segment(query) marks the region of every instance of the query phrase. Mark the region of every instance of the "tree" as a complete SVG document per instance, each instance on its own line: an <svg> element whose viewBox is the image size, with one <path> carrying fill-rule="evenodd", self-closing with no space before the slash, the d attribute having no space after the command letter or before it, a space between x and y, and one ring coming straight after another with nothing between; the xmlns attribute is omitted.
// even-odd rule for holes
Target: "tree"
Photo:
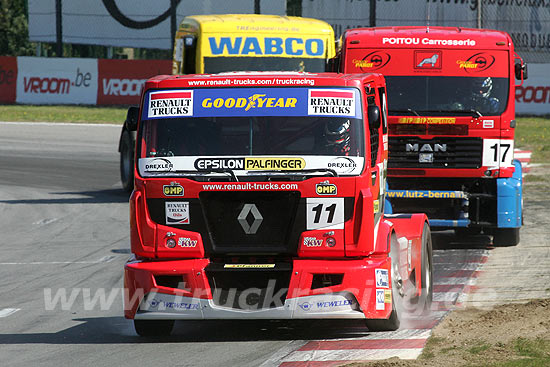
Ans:
<svg viewBox="0 0 550 367"><path fill-rule="evenodd" d="M28 33L27 4L26 0L0 0L0 34L4 34L0 39L0 55L9 56L26 56L34 54L34 48L32 43L28 39Z"/></svg>

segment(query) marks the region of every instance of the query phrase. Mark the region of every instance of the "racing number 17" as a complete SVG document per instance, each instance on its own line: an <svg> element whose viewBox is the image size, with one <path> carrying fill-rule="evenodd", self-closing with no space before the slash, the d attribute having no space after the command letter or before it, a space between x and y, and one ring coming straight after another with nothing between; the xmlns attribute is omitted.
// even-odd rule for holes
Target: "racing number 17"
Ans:
<svg viewBox="0 0 550 367"><path fill-rule="evenodd" d="M511 144L500 144L500 151L503 152L501 162L505 162L506 156L511 146ZM489 147L494 150L494 161L497 162L499 161L498 153L499 151L499 143L498 145L497 143Z"/></svg>

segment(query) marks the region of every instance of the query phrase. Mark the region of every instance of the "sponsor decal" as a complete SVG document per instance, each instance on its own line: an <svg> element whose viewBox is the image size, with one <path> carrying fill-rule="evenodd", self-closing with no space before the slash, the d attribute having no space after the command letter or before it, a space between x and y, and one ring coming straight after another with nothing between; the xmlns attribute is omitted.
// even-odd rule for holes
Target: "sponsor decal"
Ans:
<svg viewBox="0 0 550 367"><path fill-rule="evenodd" d="M209 37L210 54L215 56L222 55L230 55L234 56L238 55L247 56L276 55L303 56L315 56L319 57L325 55L325 42L321 39L315 38L305 39L297 37L290 37L286 38L276 37L252 37Z"/></svg>
<svg viewBox="0 0 550 367"><path fill-rule="evenodd" d="M174 117L193 116L193 90L188 91L182 91L152 92L149 96L148 117Z"/></svg>
<svg viewBox="0 0 550 367"><path fill-rule="evenodd" d="M353 304L353 300L334 300L332 301L322 301L316 302L316 305L318 309L325 308L333 308L343 306L349 306Z"/></svg>
<svg viewBox="0 0 550 367"><path fill-rule="evenodd" d="M160 310L167 309L191 310L197 310L200 308L200 304L196 303L180 302L167 302L162 300L152 299L149 303L151 308L156 308Z"/></svg>
<svg viewBox="0 0 550 367"><path fill-rule="evenodd" d="M379 204L379 200L374 200L373 203L373 212L375 213L379 212L380 209Z"/></svg>
<svg viewBox="0 0 550 367"><path fill-rule="evenodd" d="M420 69L424 70L429 69L442 69L442 51L414 51L414 69Z"/></svg>
<svg viewBox="0 0 550 367"><path fill-rule="evenodd" d="M318 239L314 237L304 237L304 241L303 242L304 246L309 247L321 247L323 243L323 239Z"/></svg>
<svg viewBox="0 0 550 367"><path fill-rule="evenodd" d="M329 162L327 166L328 168L333 169L339 173L350 173L354 171L357 166L357 164L351 158L345 157L339 157L334 159L333 159Z"/></svg>
<svg viewBox="0 0 550 367"><path fill-rule="evenodd" d="M173 182L169 185L164 185L163 188L163 194L166 196L183 196L184 194L184 189L180 184L176 182Z"/></svg>
<svg viewBox="0 0 550 367"><path fill-rule="evenodd" d="M405 124L456 124L456 118L452 117L400 117L398 119L398 123Z"/></svg>
<svg viewBox="0 0 550 367"><path fill-rule="evenodd" d="M354 67L358 68L362 71L369 72L380 69L387 65L391 58L390 54L382 51L375 51L368 54L362 59L352 59L352 64L353 62Z"/></svg>
<svg viewBox="0 0 550 367"><path fill-rule="evenodd" d="M80 68L77 68L74 80L71 80L67 78L47 77L23 77L23 88L25 93L48 94L69 94L70 92L71 86L76 87L89 87L91 84L92 74L89 72L81 72Z"/></svg>
<svg viewBox="0 0 550 367"><path fill-rule="evenodd" d="M379 288L388 288L389 286L389 274L387 269L375 269L375 273L376 287Z"/></svg>
<svg viewBox="0 0 550 367"><path fill-rule="evenodd" d="M107 96L132 96L136 97L140 95L142 88L144 84L147 79L132 79L106 78L102 79L103 93Z"/></svg>
<svg viewBox="0 0 550 367"><path fill-rule="evenodd" d="M178 238L178 246L182 247L183 248L193 248L197 246L197 240L194 240L190 238L180 237L182 238Z"/></svg>
<svg viewBox="0 0 550 367"><path fill-rule="evenodd" d="M355 92L351 90L347 90L329 89L325 90L319 89L312 89L308 91L308 115L336 115L355 116Z"/></svg>
<svg viewBox="0 0 550 367"><path fill-rule="evenodd" d="M224 268L233 269L258 269L275 268L275 264L226 264L225 263Z"/></svg>
<svg viewBox="0 0 550 367"><path fill-rule="evenodd" d="M189 202L165 202L165 209L166 223L167 225L182 224L190 224L189 206Z"/></svg>
<svg viewBox="0 0 550 367"><path fill-rule="evenodd" d="M286 157L282 158L274 157L248 157L246 158L201 158L196 160L194 164L195 169L208 171L222 169L247 170L302 170L306 168L306 163L304 159L298 157L294 158Z"/></svg>
<svg viewBox="0 0 550 367"><path fill-rule="evenodd" d="M313 304L308 302L304 302L297 305L303 310L306 311L312 310L311 309L313 305Z"/></svg>
<svg viewBox="0 0 550 367"><path fill-rule="evenodd" d="M456 63L460 69L464 69L467 72L480 72L484 71L488 69L493 65L495 61L495 57L488 53L484 52L480 52L473 55L466 60L457 60Z"/></svg>
<svg viewBox="0 0 550 367"><path fill-rule="evenodd" d="M387 197L392 198L433 198L460 199L467 198L467 196L464 192L460 191L433 191L429 190L425 191L407 190L391 190L386 193Z"/></svg>
<svg viewBox="0 0 550 367"><path fill-rule="evenodd" d="M316 184L316 193L319 195L337 195L337 187L335 184L331 184L327 181Z"/></svg>
<svg viewBox="0 0 550 367"><path fill-rule="evenodd" d="M239 109L244 109L244 112L254 108L296 108L297 98L287 98L281 97L277 98L273 97L269 97L265 94L260 94L256 93L246 98L235 98L231 97L227 98L206 98L201 101L201 106L206 109L214 108Z"/></svg>
<svg viewBox="0 0 550 367"><path fill-rule="evenodd" d="M385 290L383 289L376 289L376 310L385 310Z"/></svg>
<svg viewBox="0 0 550 367"><path fill-rule="evenodd" d="M163 158L154 158L156 159L150 161L146 163L144 167L144 171L148 173L165 172L169 172L173 169L173 165L171 161L167 159Z"/></svg>
<svg viewBox="0 0 550 367"><path fill-rule="evenodd" d="M419 37L385 37L381 40L383 44L394 45L422 45L445 46L476 46L476 40L466 39L433 39L426 37L421 38Z"/></svg>
<svg viewBox="0 0 550 367"><path fill-rule="evenodd" d="M482 121L483 125L483 128L494 128L494 120L484 120Z"/></svg>
<svg viewBox="0 0 550 367"><path fill-rule="evenodd" d="M388 304L391 304L392 302L392 293L391 289L388 289L384 290L384 302Z"/></svg>

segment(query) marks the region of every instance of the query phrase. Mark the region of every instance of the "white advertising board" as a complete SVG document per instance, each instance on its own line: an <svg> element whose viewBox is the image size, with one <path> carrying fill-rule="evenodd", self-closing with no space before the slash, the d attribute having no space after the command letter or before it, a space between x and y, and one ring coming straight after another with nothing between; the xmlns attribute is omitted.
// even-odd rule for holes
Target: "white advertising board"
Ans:
<svg viewBox="0 0 550 367"><path fill-rule="evenodd" d="M515 97L516 105L516 114L543 115L550 115L550 64L528 64L528 79L524 81L523 85L516 88L516 93Z"/></svg>
<svg viewBox="0 0 550 367"><path fill-rule="evenodd" d="M172 12L170 0L113 0L74 1L62 0L62 38L64 43L89 44L122 47L168 49L172 48L171 16ZM218 0L186 1L176 0L176 17L178 26L184 17L189 15L210 14L241 13L249 14L254 12L254 0ZM40 42L56 42L56 15L55 0L29 0L29 40ZM286 15L286 0L261 0L260 5L261 14Z"/></svg>
<svg viewBox="0 0 550 367"><path fill-rule="evenodd" d="M17 92L16 102L27 104L96 104L98 85L98 72L97 59L85 59L73 58L69 59L53 58L18 57Z"/></svg>

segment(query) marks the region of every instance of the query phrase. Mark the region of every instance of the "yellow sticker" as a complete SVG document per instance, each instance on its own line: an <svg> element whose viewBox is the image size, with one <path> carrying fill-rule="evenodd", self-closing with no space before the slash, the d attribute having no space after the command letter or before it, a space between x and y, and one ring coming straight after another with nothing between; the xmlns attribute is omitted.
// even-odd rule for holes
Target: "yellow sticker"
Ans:
<svg viewBox="0 0 550 367"><path fill-rule="evenodd" d="M275 264L226 264L225 263L224 268L236 268L240 269L247 268L274 268L275 266Z"/></svg>
<svg viewBox="0 0 550 367"><path fill-rule="evenodd" d="M245 169L248 170L301 170L306 168L306 161L302 158L282 158L270 157L268 158L245 158Z"/></svg>
<svg viewBox="0 0 550 367"><path fill-rule="evenodd" d="M373 203L373 210L375 213L379 212L379 200L374 200Z"/></svg>
<svg viewBox="0 0 550 367"><path fill-rule="evenodd" d="M391 289L387 289L385 290L384 291L384 302L390 304L392 302L392 298Z"/></svg>
<svg viewBox="0 0 550 367"><path fill-rule="evenodd" d="M401 117L398 119L398 123L403 124L456 124L456 118L452 117L446 118L448 117Z"/></svg>

